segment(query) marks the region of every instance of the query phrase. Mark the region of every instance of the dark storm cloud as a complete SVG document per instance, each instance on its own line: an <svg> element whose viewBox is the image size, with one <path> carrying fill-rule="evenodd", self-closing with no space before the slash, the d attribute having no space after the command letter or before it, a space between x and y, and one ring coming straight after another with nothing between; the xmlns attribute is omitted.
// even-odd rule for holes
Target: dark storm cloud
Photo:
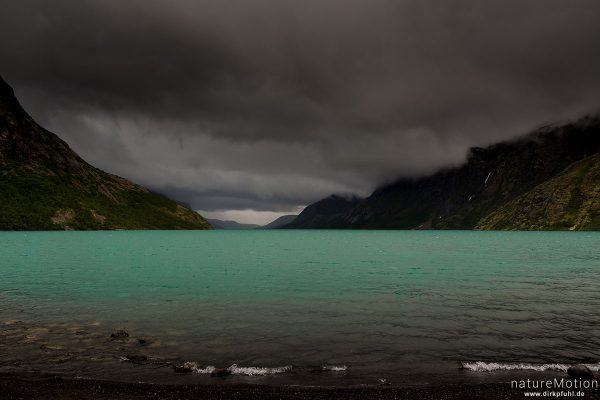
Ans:
<svg viewBox="0 0 600 400"><path fill-rule="evenodd" d="M456 1L312 0L148 1L25 0L17 2L3 1L0 16L1 73L11 82L34 117L63 136L77 151L99 166L176 196L202 210L227 209L287 210L333 192L357 192L365 194L378 184L400 176L424 174L463 161L467 147L486 144L526 132L537 125L597 110L600 104L600 3L596 1Z"/></svg>

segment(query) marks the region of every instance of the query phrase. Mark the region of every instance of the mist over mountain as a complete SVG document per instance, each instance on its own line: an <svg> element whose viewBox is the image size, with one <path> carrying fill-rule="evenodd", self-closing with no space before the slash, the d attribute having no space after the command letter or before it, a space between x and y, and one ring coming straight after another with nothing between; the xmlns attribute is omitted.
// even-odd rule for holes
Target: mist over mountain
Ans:
<svg viewBox="0 0 600 400"><path fill-rule="evenodd" d="M520 138L483 148L471 148L467 163L461 166L440 171L428 177L417 179L403 179L375 190L370 196L353 204L347 204L347 211L333 213L327 209L319 213L322 204L330 202L328 198L307 207L294 222L294 227L309 228L376 229L506 229L537 230L600 230L599 174L600 132L600 116L587 116L569 124L546 126Z"/></svg>

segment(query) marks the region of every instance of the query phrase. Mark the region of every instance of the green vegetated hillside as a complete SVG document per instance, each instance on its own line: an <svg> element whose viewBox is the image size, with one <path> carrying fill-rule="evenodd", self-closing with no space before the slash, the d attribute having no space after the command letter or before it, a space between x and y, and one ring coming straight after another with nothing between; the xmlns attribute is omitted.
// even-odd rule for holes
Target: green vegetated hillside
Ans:
<svg viewBox="0 0 600 400"><path fill-rule="evenodd" d="M40 126L25 112L15 97L12 88L0 77L0 230L116 229L211 229L210 224L200 215L187 207L118 176L109 174L90 165L73 152L65 142Z"/></svg>
<svg viewBox="0 0 600 400"><path fill-rule="evenodd" d="M476 228L491 230L600 230L600 153L575 163L556 176L506 204L480 221Z"/></svg>

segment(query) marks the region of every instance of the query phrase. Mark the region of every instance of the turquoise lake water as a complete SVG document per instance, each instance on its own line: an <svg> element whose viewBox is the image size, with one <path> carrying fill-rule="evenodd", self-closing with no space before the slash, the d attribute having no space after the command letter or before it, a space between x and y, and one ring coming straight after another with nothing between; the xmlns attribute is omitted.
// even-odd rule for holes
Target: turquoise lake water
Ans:
<svg viewBox="0 0 600 400"><path fill-rule="evenodd" d="M0 232L0 314L5 342L11 350L0 356L1 370L49 370L81 376L158 379L173 376L171 369L129 365L119 352L136 352L165 363L192 361L204 366L266 367L279 369L238 370L241 375L326 369L354 379L409 375L432 370L454 370L459 361L482 361L484 366L578 362L597 363L600 359L600 233L544 232L380 231L343 231L278 230L265 231L10 232ZM119 349L107 337L115 329L125 329L131 335ZM136 340L142 336L149 342L142 347Z"/></svg>

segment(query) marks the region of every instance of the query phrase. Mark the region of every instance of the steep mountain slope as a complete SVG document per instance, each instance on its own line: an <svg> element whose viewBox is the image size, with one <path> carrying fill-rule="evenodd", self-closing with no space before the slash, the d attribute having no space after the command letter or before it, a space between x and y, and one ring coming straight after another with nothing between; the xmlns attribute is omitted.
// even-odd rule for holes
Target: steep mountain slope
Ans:
<svg viewBox="0 0 600 400"><path fill-rule="evenodd" d="M106 173L88 164L69 148L67 144L55 135L41 127L26 113L17 100L11 87L0 77L0 230L104 229L210 229L210 225L197 213L161 195L152 192L123 178Z"/></svg>
<svg viewBox="0 0 600 400"><path fill-rule="evenodd" d="M255 224L245 224L230 220L208 219L206 220L212 225L214 229L222 230L235 229L256 229L262 226Z"/></svg>
<svg viewBox="0 0 600 400"><path fill-rule="evenodd" d="M506 204L484 218L477 224L476 229L497 230L600 230L600 152L598 154L575 163L556 176Z"/></svg>
<svg viewBox="0 0 600 400"><path fill-rule="evenodd" d="M289 224L282 226L282 228L291 229L318 228L326 228L331 227L332 222L350 212L361 200L356 197L345 197L336 195L332 195L308 206Z"/></svg>
<svg viewBox="0 0 600 400"><path fill-rule="evenodd" d="M473 229L481 220L500 207L555 176L573 163L600 151L600 119L596 117L586 117L576 122L561 126L550 126L542 128L529 135L513 141L500 143L486 148L472 148L465 164L460 167L441 171L429 177L418 179L404 179L375 191L372 195L360 202L348 212L337 216L325 223L318 221L303 227L312 228L379 229Z"/></svg>
<svg viewBox="0 0 600 400"><path fill-rule="evenodd" d="M294 221L297 217L299 215L285 215L280 217L279 217L273 221L261 227L261 229L276 229L284 227L288 225Z"/></svg>

